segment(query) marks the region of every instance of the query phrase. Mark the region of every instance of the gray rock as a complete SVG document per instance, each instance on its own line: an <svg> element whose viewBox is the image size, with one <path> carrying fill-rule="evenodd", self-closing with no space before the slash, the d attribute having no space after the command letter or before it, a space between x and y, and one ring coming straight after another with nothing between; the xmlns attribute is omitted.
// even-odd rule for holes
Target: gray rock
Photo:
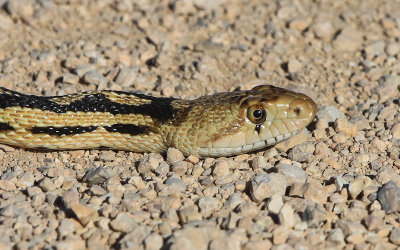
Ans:
<svg viewBox="0 0 400 250"><path fill-rule="evenodd" d="M340 219L338 220L337 220L335 224L336 226L337 227L341 229L346 237L352 234L359 233L364 233L366 232L366 228L359 222L357 221Z"/></svg>
<svg viewBox="0 0 400 250"><path fill-rule="evenodd" d="M104 195L108 192L107 191L101 187L97 185L93 185L90 189L90 193L95 196L99 196Z"/></svg>
<svg viewBox="0 0 400 250"><path fill-rule="evenodd" d="M326 218L326 211L323 210L317 207L308 206L304 211L302 214L302 221L305 221L308 225L310 227L317 228L321 226Z"/></svg>
<svg viewBox="0 0 400 250"><path fill-rule="evenodd" d="M400 245L400 228L394 228L391 232L389 238L391 242L397 245Z"/></svg>
<svg viewBox="0 0 400 250"><path fill-rule="evenodd" d="M400 190L393 181L390 181L384 185L378 192L378 199L382 206L382 209L387 213L394 213L398 211L400 211Z"/></svg>
<svg viewBox="0 0 400 250"><path fill-rule="evenodd" d="M235 209L236 207L244 202L243 197L242 199L241 194L237 193L232 193L234 194L231 194L226 202L225 201L224 208L229 209Z"/></svg>
<svg viewBox="0 0 400 250"><path fill-rule="evenodd" d="M322 106L318 111L316 115L317 119L320 120L325 120L328 122L333 122L340 118L345 118L345 117L344 113L334 106Z"/></svg>
<svg viewBox="0 0 400 250"><path fill-rule="evenodd" d="M109 170L103 167L96 167L98 168L93 168L88 170L83 178L83 181L88 183L92 185L96 185L102 184L106 181L112 176Z"/></svg>
<svg viewBox="0 0 400 250"><path fill-rule="evenodd" d="M110 162L114 160L115 160L115 152L113 151L107 150L109 151L101 151L100 156L99 154L99 159L106 162Z"/></svg>
<svg viewBox="0 0 400 250"><path fill-rule="evenodd" d="M131 232L130 232L125 235L121 240L120 243L121 249L143 249L143 248L142 244L146 237L150 234L151 230L151 228L147 226L141 226L143 225L135 227Z"/></svg>
<svg viewBox="0 0 400 250"><path fill-rule="evenodd" d="M375 103L374 105L373 103L367 111L367 116L369 121L375 121L375 120L378 116L381 111L384 107L384 105L380 103Z"/></svg>
<svg viewBox="0 0 400 250"><path fill-rule="evenodd" d="M10 204L0 209L0 215L6 217L18 217L20 214L20 210L17 206Z"/></svg>
<svg viewBox="0 0 400 250"><path fill-rule="evenodd" d="M73 72L80 77L83 77L85 73L86 73L92 70L94 71L96 70L96 66L93 64L81 64L77 65L74 69Z"/></svg>
<svg viewBox="0 0 400 250"><path fill-rule="evenodd" d="M119 85L123 87L128 87L133 86L138 75L139 67L133 66L129 66L131 67L125 67L119 70L118 74L115 78L114 81Z"/></svg>
<svg viewBox="0 0 400 250"><path fill-rule="evenodd" d="M272 165L268 163L266 159L266 157L262 156L258 156L254 158L251 163L251 166L253 170L260 169L269 169L271 166Z"/></svg>
<svg viewBox="0 0 400 250"><path fill-rule="evenodd" d="M219 204L219 200L213 197L203 197L198 200L198 205L200 209L200 212L203 217L208 217L215 211Z"/></svg>
<svg viewBox="0 0 400 250"><path fill-rule="evenodd" d="M344 235L342 229L338 228L333 228L329 233L327 237L327 240L336 244L344 244Z"/></svg>
<svg viewBox="0 0 400 250"><path fill-rule="evenodd" d="M83 81L87 84L91 84L97 86L105 87L107 84L108 80L102 74L95 70L88 70L83 76Z"/></svg>
<svg viewBox="0 0 400 250"><path fill-rule="evenodd" d="M150 153L141 158L138 167L138 171L139 173L143 173L150 172L156 170L159 165L163 160L163 158L161 155L153 153Z"/></svg>
<svg viewBox="0 0 400 250"><path fill-rule="evenodd" d="M61 237L67 236L68 235L72 235L74 231L74 222L70 219L62 219L57 229L58 232Z"/></svg>
<svg viewBox="0 0 400 250"><path fill-rule="evenodd" d="M169 177L165 182L166 185L172 190L176 192L182 192L186 189L186 185L185 184L181 179L173 177Z"/></svg>
<svg viewBox="0 0 400 250"><path fill-rule="evenodd" d="M379 79L379 86L374 89L374 93L375 92L378 94L379 98L379 102L382 103L390 99L391 98L397 97L399 93L399 89L398 89L400 82L400 77L397 75L392 74L390 75L386 75Z"/></svg>
<svg viewBox="0 0 400 250"><path fill-rule="evenodd" d="M19 175L23 173L23 172L22 168L18 167L19 166L15 166L11 168L6 170L5 172L1 174L0 179L3 180L10 180Z"/></svg>
<svg viewBox="0 0 400 250"><path fill-rule="evenodd" d="M186 172L188 168L188 162L184 161L177 161L179 162L175 162L172 166L171 169L172 171L180 176L183 176Z"/></svg>
<svg viewBox="0 0 400 250"><path fill-rule="evenodd" d="M301 183L305 183L307 179L307 173L302 169L298 167L291 165L283 163L279 163L276 167L278 172L279 173L285 176L287 181L288 185L291 185L296 182Z"/></svg>
<svg viewBox="0 0 400 250"><path fill-rule="evenodd" d="M27 190L28 197L31 197L37 194L42 193L43 193L41 189L39 187L35 186L31 187L28 187Z"/></svg>

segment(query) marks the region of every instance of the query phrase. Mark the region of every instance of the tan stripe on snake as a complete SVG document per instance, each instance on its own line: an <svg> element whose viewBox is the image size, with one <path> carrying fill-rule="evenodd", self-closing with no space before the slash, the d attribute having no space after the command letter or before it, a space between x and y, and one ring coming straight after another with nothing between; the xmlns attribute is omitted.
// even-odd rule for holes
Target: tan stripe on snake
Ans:
<svg viewBox="0 0 400 250"><path fill-rule="evenodd" d="M262 149L294 136L312 121L317 110L316 104L306 95L268 85L260 85L248 91L237 91L206 96L193 100L186 100L170 98L159 98L133 93L114 91L94 91L62 96L51 97L26 95L0 87L0 143L25 148L41 148L55 150L88 149L103 148L141 152L163 152L169 147L175 147L185 154L207 157L229 156Z"/></svg>

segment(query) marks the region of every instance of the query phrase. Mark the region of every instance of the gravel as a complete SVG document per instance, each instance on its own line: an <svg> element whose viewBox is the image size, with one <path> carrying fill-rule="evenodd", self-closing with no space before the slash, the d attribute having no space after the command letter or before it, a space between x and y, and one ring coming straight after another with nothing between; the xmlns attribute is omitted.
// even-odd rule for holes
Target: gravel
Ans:
<svg viewBox="0 0 400 250"><path fill-rule="evenodd" d="M66 1L0 0L0 49L0 85L23 93L52 95L104 89L131 91L165 97L195 98L203 95L249 88L264 82L306 93L317 102L319 109L315 121L294 139L263 151L226 158L209 158L187 157L172 147L164 154L143 154L105 150L84 150L57 152L31 151L0 145L0 249L7 249L248 249L367 249L394 249L400 247L400 107L399 103L400 65L400 3L396 1L209 1L199 0L177 1Z"/></svg>

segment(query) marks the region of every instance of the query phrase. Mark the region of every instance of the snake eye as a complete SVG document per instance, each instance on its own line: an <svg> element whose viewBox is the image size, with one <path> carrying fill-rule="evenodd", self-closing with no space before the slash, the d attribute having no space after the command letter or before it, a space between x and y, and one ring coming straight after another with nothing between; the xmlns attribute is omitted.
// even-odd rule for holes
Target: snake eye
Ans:
<svg viewBox="0 0 400 250"><path fill-rule="evenodd" d="M255 106L252 106L248 109L247 116L250 121L256 124L258 124L263 123L266 119L266 112L264 108L262 106L258 105L253 105Z"/></svg>

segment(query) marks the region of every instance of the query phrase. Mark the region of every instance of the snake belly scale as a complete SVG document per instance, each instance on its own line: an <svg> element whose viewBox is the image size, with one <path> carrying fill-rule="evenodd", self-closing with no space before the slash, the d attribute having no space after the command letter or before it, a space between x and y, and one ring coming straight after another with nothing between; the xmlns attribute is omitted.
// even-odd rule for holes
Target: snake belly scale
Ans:
<svg viewBox="0 0 400 250"><path fill-rule="evenodd" d="M25 148L34 148L56 150L92 149L109 149L139 152L163 152L169 147L175 147L187 155L210 157L229 156L262 149L294 136L312 121L317 111L317 106L313 100L305 95L269 85L260 85L250 90L230 92L201 97L194 100L186 100L171 98L160 98L134 93L109 90L86 92L63 96L42 96L26 95L0 87L0 143Z"/></svg>

